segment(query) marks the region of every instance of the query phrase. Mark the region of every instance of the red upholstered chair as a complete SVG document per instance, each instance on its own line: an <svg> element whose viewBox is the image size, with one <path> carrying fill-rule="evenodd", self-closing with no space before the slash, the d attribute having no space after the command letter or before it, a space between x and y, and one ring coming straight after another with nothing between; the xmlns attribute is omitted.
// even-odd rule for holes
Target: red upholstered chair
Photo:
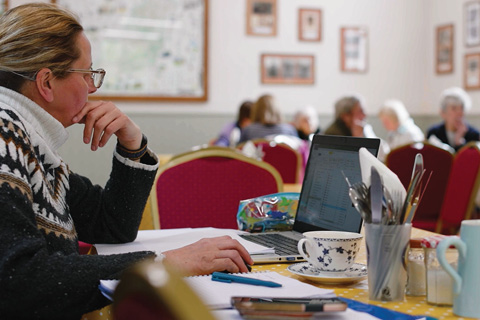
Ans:
<svg viewBox="0 0 480 320"><path fill-rule="evenodd" d="M449 152L443 149L427 143L412 143L392 150L386 157L386 165L397 175L406 189L410 182L416 154L418 153L422 154L424 161L424 167L426 170L426 175L432 172L432 175L421 202L412 223L414 227L432 231L435 231L437 223L442 207L442 200L444 197L448 181L453 160L453 155Z"/></svg>
<svg viewBox="0 0 480 320"><path fill-rule="evenodd" d="M286 143L280 143L270 139L255 139L251 142L256 146L260 146L263 154L262 160L270 164L278 170L284 183L289 184L301 183L303 179L303 163L302 156L299 151L296 150ZM241 149L243 145L239 145L239 149Z"/></svg>
<svg viewBox="0 0 480 320"><path fill-rule="evenodd" d="M246 156L236 149L220 147L207 147L176 156L159 168L152 195L152 213L154 217L154 227L163 229L185 227L198 227L237 228L236 216L240 200L283 191L283 184L280 175L276 169L269 164Z"/></svg>
<svg viewBox="0 0 480 320"><path fill-rule="evenodd" d="M79 249L79 253L82 254L89 254L92 248L92 246L91 244L80 241L78 241Z"/></svg>
<svg viewBox="0 0 480 320"><path fill-rule="evenodd" d="M152 320L164 319L167 320L183 320L198 319L213 320L215 319L207 308L203 303L198 296L176 272L167 266L161 263L143 262L126 271L123 275L114 293L112 311L114 320L129 320L133 319Z"/></svg>
<svg viewBox="0 0 480 320"><path fill-rule="evenodd" d="M457 234L462 220L470 218L474 209L475 204L475 200L479 186L480 180L480 142L471 142L458 150L454 158L445 194L443 201L439 219L435 231L444 234Z"/></svg>

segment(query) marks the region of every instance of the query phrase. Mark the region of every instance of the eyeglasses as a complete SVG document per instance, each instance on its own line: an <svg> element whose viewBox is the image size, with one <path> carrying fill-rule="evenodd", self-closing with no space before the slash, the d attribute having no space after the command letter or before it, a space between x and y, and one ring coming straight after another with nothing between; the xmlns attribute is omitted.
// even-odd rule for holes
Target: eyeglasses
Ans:
<svg viewBox="0 0 480 320"><path fill-rule="evenodd" d="M82 73L89 73L94 85L97 89L100 88L103 82L106 72L104 69L99 69L95 70L89 69L71 69L67 71L69 72Z"/></svg>

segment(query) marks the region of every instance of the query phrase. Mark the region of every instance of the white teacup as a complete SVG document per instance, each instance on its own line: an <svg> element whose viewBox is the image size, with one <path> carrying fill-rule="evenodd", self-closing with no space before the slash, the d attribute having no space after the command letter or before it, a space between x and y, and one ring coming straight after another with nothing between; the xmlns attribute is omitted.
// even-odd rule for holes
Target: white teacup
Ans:
<svg viewBox="0 0 480 320"><path fill-rule="evenodd" d="M303 233L305 237L298 242L298 251L308 262L321 271L328 272L344 272L351 267L355 260L360 247L363 236L358 233L339 231L312 231ZM305 252L304 250L305 243Z"/></svg>

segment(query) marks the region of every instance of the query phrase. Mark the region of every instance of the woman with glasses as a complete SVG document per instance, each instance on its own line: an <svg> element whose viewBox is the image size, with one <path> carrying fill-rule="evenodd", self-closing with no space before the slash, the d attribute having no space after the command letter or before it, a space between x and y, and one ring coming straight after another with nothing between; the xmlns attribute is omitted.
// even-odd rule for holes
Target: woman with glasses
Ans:
<svg viewBox="0 0 480 320"><path fill-rule="evenodd" d="M158 162L154 153L147 148L147 141L139 128L111 102L88 101L88 96L101 86L106 71L92 69L91 48L81 26L71 14L48 4L31 4L17 7L6 12L0 18L0 300L1 319L80 319L81 315L109 304L98 289L99 280L117 278L123 270L140 260L156 258L155 252L141 252L108 256L78 255L78 240L90 243L121 243L135 240L144 207L158 167ZM247 272L245 262L252 263L247 251L236 241L228 237L203 240L177 250L168 251L158 255L185 274L206 274L214 271ZM105 189L93 185L89 179L72 172L58 154L58 149L67 139L66 127L79 123L84 126L83 140L94 151L104 146L114 134L117 141L110 178Z"/></svg>

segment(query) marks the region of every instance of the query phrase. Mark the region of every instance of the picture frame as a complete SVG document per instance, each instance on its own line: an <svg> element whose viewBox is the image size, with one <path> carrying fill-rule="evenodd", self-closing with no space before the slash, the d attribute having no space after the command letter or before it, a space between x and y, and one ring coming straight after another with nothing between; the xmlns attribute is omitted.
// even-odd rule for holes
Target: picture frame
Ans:
<svg viewBox="0 0 480 320"><path fill-rule="evenodd" d="M266 84L314 84L314 77L315 63L313 55L273 54L261 54L261 83Z"/></svg>
<svg viewBox="0 0 480 320"><path fill-rule="evenodd" d="M366 73L368 69L368 31L366 27L342 27L340 30L340 47L341 55L340 53L341 71L343 72L362 73Z"/></svg>
<svg viewBox="0 0 480 320"><path fill-rule="evenodd" d="M464 23L465 31L464 29L465 39L465 44L467 47L471 47L480 45L480 1L471 1L464 4Z"/></svg>
<svg viewBox="0 0 480 320"><path fill-rule="evenodd" d="M436 27L436 74L445 74L453 72L453 65L454 61L453 57L454 51L454 24L448 24Z"/></svg>
<svg viewBox="0 0 480 320"><path fill-rule="evenodd" d="M277 31L277 0L247 0L246 17L246 31L247 35L264 36L275 36Z"/></svg>
<svg viewBox="0 0 480 320"><path fill-rule="evenodd" d="M117 1L103 0L88 1L68 0L51 0L56 4L73 12L78 16L92 47L93 68L104 68L107 73L102 87L95 93L90 95L88 99L97 100L194 102L208 101L208 0L147 0L136 2ZM131 19L134 11L136 19ZM185 30L194 30L186 33ZM168 34L163 30L169 30Z"/></svg>
<svg viewBox="0 0 480 320"><path fill-rule="evenodd" d="M475 90L480 89L480 53L471 53L465 55L464 64L464 88L467 90Z"/></svg>
<svg viewBox="0 0 480 320"><path fill-rule="evenodd" d="M298 12L298 38L300 41L319 42L322 40L322 9L314 9L300 8Z"/></svg>

